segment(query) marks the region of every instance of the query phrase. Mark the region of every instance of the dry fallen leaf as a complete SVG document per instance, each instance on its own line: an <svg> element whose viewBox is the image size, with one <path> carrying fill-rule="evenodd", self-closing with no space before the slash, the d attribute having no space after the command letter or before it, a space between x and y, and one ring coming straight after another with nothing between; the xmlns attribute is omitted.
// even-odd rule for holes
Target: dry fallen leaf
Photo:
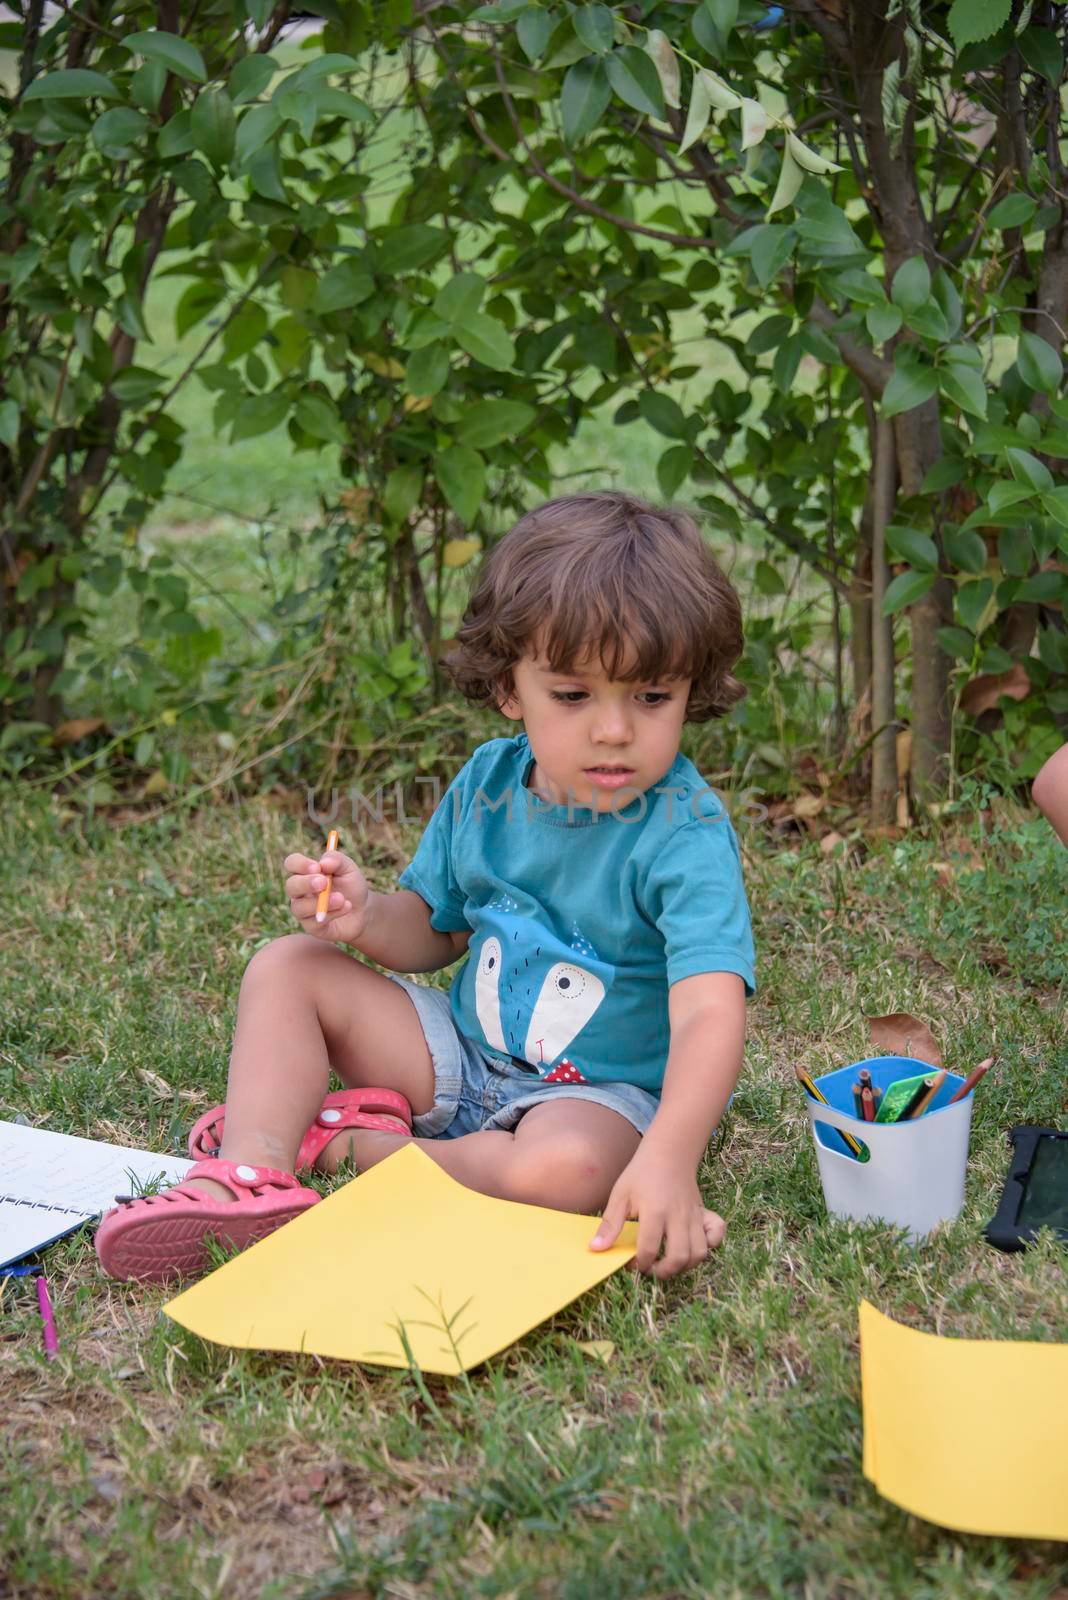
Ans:
<svg viewBox="0 0 1068 1600"><path fill-rule="evenodd" d="M961 708L967 715L977 716L986 711L995 708L1001 695L1017 701L1024 700L1031 691L1030 679L1024 666L1017 661L1009 671L995 674L982 674L972 679L964 688L960 702Z"/></svg>
<svg viewBox="0 0 1068 1600"><path fill-rule="evenodd" d="M793 814L799 818L806 819L815 817L823 809L827 798L821 794L801 793L791 803Z"/></svg>
<svg viewBox="0 0 1068 1600"><path fill-rule="evenodd" d="M941 1052L926 1023L908 1013L896 1013L878 1017L868 1017L871 1046L892 1054L911 1057L937 1067L943 1065Z"/></svg>
<svg viewBox="0 0 1068 1600"><path fill-rule="evenodd" d="M912 728L903 728L896 734L896 771L898 783L905 786L910 772L912 744Z"/></svg>
<svg viewBox="0 0 1068 1600"><path fill-rule="evenodd" d="M99 717L91 717L65 721L57 726L52 735L52 744L57 747L74 743L104 726L104 719Z"/></svg>
<svg viewBox="0 0 1068 1600"><path fill-rule="evenodd" d="M579 1349L586 1354L605 1363L611 1360L615 1352L615 1345L613 1341L607 1340L577 1341Z"/></svg>
<svg viewBox="0 0 1068 1600"><path fill-rule="evenodd" d="M822 853L828 855L835 851L837 847L845 842L843 837L839 832L831 830L821 838L819 847Z"/></svg>

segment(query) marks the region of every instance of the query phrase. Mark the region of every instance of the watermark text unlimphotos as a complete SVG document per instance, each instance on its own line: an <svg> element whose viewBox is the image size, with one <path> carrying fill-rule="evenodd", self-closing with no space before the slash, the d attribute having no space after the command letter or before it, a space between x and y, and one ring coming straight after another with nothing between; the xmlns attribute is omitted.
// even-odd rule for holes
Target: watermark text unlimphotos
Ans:
<svg viewBox="0 0 1068 1600"><path fill-rule="evenodd" d="M709 785L695 791L681 785L662 784L643 791L627 785L611 794L607 811L597 812L587 805L580 805L573 791L568 790L565 804L557 808L526 787L516 792L509 784L493 796L478 786L468 800L468 819L478 824L499 813L510 823L518 816L525 820L550 811L565 810L569 822L580 812L591 814L596 823L639 824L662 795L668 824L694 820L711 826L729 816L734 824L754 825L765 821L769 811L761 802L762 791L752 787L737 791L718 791ZM446 790L440 776L418 777L376 787L371 796L354 785L343 791L333 787L326 807L320 807L318 793L310 787L306 792L307 816L320 827L333 827L344 819L353 830L388 819L399 824L425 821L428 807L435 812L446 798L454 821L460 822L466 801L459 786ZM713 796L720 804L709 813L706 796Z"/></svg>

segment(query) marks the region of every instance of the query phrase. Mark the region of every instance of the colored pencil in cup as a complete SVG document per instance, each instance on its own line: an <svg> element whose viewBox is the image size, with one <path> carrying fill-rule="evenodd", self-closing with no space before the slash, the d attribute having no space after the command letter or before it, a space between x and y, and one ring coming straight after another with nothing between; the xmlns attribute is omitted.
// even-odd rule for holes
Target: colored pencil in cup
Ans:
<svg viewBox="0 0 1068 1600"><path fill-rule="evenodd" d="M321 923L326 920L332 888L332 875L327 875L327 884L320 892L317 899L315 917L316 923ZM329 831L326 847L326 852L334 851L338 848L339 836L337 829Z"/></svg>
<svg viewBox="0 0 1068 1600"><path fill-rule="evenodd" d="M985 1075L996 1059L992 1057L985 1060L975 1067L951 1098L948 1104L953 1104L965 1098L976 1086Z"/></svg>
<svg viewBox="0 0 1068 1600"><path fill-rule="evenodd" d="M828 1104L826 1098L814 1082L802 1068L795 1065L795 1074L804 1089L815 1099L824 1105ZM864 1150L862 1145L851 1135L843 1130L837 1130L853 1155L860 1159L864 1159Z"/></svg>
<svg viewBox="0 0 1068 1600"><path fill-rule="evenodd" d="M917 1096L906 1110L904 1119L914 1120L923 1115L945 1080L947 1073L945 1069L941 1069L937 1074L925 1080L923 1091Z"/></svg>

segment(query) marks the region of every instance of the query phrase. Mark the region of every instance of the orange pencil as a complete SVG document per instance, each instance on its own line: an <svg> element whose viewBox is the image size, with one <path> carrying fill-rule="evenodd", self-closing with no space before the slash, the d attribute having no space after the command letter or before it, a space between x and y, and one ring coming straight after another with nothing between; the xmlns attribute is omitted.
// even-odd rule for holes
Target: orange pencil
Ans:
<svg viewBox="0 0 1068 1600"><path fill-rule="evenodd" d="M946 1069L942 1069L934 1077L927 1080L927 1085L922 1095L908 1114L908 1119L913 1120L921 1116L936 1095L947 1075Z"/></svg>
<svg viewBox="0 0 1068 1600"><path fill-rule="evenodd" d="M320 892L317 899L315 919L318 924L326 920L332 886L332 875L327 875L327 884ZM337 829L329 831L326 847L326 852L334 851L338 848L339 836Z"/></svg>

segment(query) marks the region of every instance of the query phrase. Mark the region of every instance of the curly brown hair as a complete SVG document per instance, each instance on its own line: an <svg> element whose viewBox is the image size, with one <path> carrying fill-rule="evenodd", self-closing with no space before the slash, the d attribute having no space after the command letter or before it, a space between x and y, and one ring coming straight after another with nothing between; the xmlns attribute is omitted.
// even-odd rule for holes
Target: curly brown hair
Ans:
<svg viewBox="0 0 1068 1600"><path fill-rule="evenodd" d="M477 703L499 706L515 686L511 667L526 651L541 648L553 672L569 672L597 653L608 677L629 682L658 682L673 676L692 679L685 719L699 723L723 714L747 692L731 671L743 648L740 602L690 516L676 507L654 505L631 495L612 491L582 493L555 498L525 514L485 556L463 620L443 664L462 694Z"/></svg>

